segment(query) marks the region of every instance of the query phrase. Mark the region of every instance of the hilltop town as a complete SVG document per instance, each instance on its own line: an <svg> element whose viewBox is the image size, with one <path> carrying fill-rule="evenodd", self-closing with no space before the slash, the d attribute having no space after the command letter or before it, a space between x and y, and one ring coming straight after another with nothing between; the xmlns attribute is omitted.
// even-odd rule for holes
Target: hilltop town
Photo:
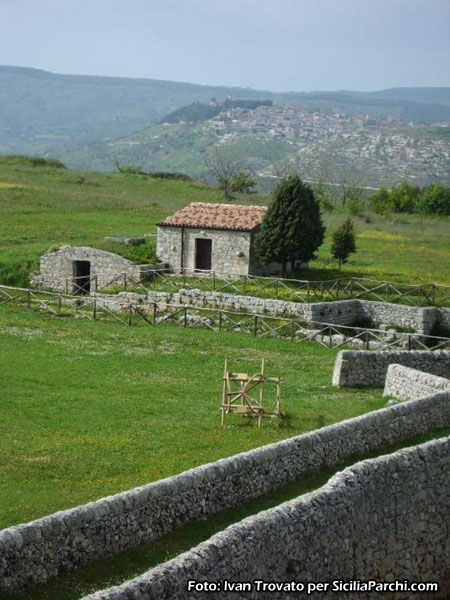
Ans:
<svg viewBox="0 0 450 600"><path fill-rule="evenodd" d="M449 181L450 142L449 131L450 122L446 121L430 124L402 120L392 115L347 114L338 110L311 110L295 104L281 104L271 106L263 105L253 109L245 108L224 109L220 114L204 121L198 128L197 135L214 139L219 146L231 146L234 152L244 140L277 141L283 143L285 159L291 166L299 168L310 177L323 178L325 173L329 178L337 180L342 177L359 178L363 172L366 183L394 182L402 178L422 185L435 180ZM161 140L167 149L172 129L189 128L193 125L185 121L181 121L176 124L163 123L164 131L155 135L154 140ZM280 167L280 161L256 161L258 175L262 177L274 175Z"/></svg>

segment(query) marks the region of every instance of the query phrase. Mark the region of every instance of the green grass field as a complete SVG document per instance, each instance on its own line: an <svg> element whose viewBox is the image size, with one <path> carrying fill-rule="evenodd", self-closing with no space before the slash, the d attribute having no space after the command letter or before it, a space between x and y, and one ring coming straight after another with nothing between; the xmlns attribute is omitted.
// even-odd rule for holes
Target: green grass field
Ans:
<svg viewBox="0 0 450 600"><path fill-rule="evenodd" d="M136 175L116 173L83 173L55 168L33 166L28 159L14 157L0 157L0 208L2 215L0 222L0 283L27 286L29 272L38 269L40 255L49 248L62 244L103 246L103 236L120 235L139 235L155 232L157 223L164 217L192 201L223 202L219 192L201 183L157 180ZM355 217L358 251L343 268L341 274L405 282L450 283L450 218L436 218L413 215L395 215L387 219L372 216L372 222L366 223L364 219ZM323 215L327 225L327 237L319 253L319 257L301 277L310 279L330 279L338 275L335 263L328 264L332 230L346 217L340 212ZM237 198L239 203L263 204L269 201L269 196L250 195ZM148 249L149 257L154 249L154 245Z"/></svg>
<svg viewBox="0 0 450 600"><path fill-rule="evenodd" d="M384 406L380 390L339 389L330 386L335 352L312 343L299 347L287 341L252 338L243 334L219 334L203 330L192 330L169 325L154 329L147 326L129 328L117 323L102 323L50 317L9 306L0 306L0 381L2 392L2 419L0 425L0 528L21 522L174 474L194 466L292 436ZM262 357L267 358L267 373L284 377L283 406L288 417L280 424L267 420L259 430L254 422L231 415L224 431L220 426L221 380L225 356L229 358L232 369L257 372Z"/></svg>
<svg viewBox="0 0 450 600"><path fill-rule="evenodd" d="M144 325L127 327L115 322L94 322L73 318L53 317L10 305L0 305L0 384L2 391L2 416L0 430L0 529L159 479L211 461L381 408L385 403L379 389L341 389L330 386L336 352L313 343L293 344L289 341L165 325L154 328ZM104 247L104 235L141 235L155 231L157 221L191 201L223 202L218 191L203 184L157 180L129 174L80 173L44 166L38 167L22 157L0 158L0 283L27 286L29 273L37 269L40 255L50 247L65 244ZM371 222L356 218L359 250L340 274L402 281L450 283L450 220L403 215L386 220L376 218ZM265 357L267 373L283 377L283 410L287 417L281 422L266 421L260 430L253 421L230 415L225 430L220 427L221 381L225 356L233 370L256 372ZM328 233L318 259L303 277L328 280L338 273L328 262L331 232L345 216L337 212L325 215ZM154 549L156 561L196 542L201 528L194 524L189 531ZM237 199L242 203L268 203L268 197L253 195ZM151 258L155 241L141 251ZM219 530L228 523L220 519L212 526ZM237 511L227 517L232 522L243 515ZM131 562L141 565L137 550ZM273 496L272 504L283 499ZM111 570L105 569L106 582Z"/></svg>
<svg viewBox="0 0 450 600"><path fill-rule="evenodd" d="M251 500L242 505L228 509L210 517L206 521L189 523L153 542L140 545L105 559L101 559L79 568L73 572L65 573L48 582L3 595L1 600L76 600L94 592L115 585L119 585L125 581L138 576L159 564L167 561L208 539L214 534L247 517L317 489L324 485L335 473L359 461L390 453L396 450L446 436L450 433L449 428L431 431L427 434L410 438L397 445L380 449L364 455L350 457L344 462L334 467L321 469L306 475L299 480L275 490L263 496Z"/></svg>

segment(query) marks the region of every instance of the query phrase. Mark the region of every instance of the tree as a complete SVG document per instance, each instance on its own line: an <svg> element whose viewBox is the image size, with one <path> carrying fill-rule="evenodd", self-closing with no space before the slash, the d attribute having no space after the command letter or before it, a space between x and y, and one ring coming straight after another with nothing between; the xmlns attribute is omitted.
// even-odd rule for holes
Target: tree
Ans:
<svg viewBox="0 0 450 600"><path fill-rule="evenodd" d="M365 207L363 197L363 190L354 183L350 183L343 191L343 196L342 203L346 208L349 213L356 216L363 216Z"/></svg>
<svg viewBox="0 0 450 600"><path fill-rule="evenodd" d="M422 192L417 203L417 207L420 212L427 214L450 215L450 188L441 183L436 183L425 188Z"/></svg>
<svg viewBox="0 0 450 600"><path fill-rule="evenodd" d="M234 200L237 193L249 193L253 192L256 185L256 181L251 175L248 170L242 169L242 165L236 161L215 150L214 152L209 154L204 157L204 163L212 177L217 181L219 189L222 191L223 197L229 201Z"/></svg>
<svg viewBox="0 0 450 600"><path fill-rule="evenodd" d="M319 204L312 189L296 175L291 175L281 180L273 192L273 200L269 207L256 240L256 250L260 260L264 264L275 262L281 263L283 276L285 275L287 263L290 262L292 267L295 265L296 261L307 262L315 258L315 253L322 243L324 238L325 228L322 222Z"/></svg>
<svg viewBox="0 0 450 600"><path fill-rule="evenodd" d="M389 193L385 186L381 186L378 190L369 197L369 205L372 211L379 215L387 215L392 211L393 207L390 197Z"/></svg>
<svg viewBox="0 0 450 600"><path fill-rule="evenodd" d="M331 251L332 256L339 261L339 271L341 268L341 264L346 263L350 254L356 252L356 243L353 223L351 219L347 218L337 230L333 232Z"/></svg>
<svg viewBox="0 0 450 600"><path fill-rule="evenodd" d="M334 200L332 195L330 191L329 185L322 180L320 180L317 184L314 191L321 208L326 212L330 212L334 210Z"/></svg>
<svg viewBox="0 0 450 600"><path fill-rule="evenodd" d="M394 211L397 213L413 213L415 209L416 203L420 192L419 188L410 185L406 182L402 182L398 185L393 187L390 193L389 198Z"/></svg>

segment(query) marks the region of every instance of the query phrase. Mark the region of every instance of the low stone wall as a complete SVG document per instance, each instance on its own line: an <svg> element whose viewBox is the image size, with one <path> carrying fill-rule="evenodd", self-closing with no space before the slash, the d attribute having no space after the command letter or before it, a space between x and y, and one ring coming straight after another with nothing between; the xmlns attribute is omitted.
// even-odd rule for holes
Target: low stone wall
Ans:
<svg viewBox="0 0 450 600"><path fill-rule="evenodd" d="M336 465L349 458L381 447L385 447L430 430L450 425L450 393L442 393L383 409L302 435L193 469L166 479L24 524L0 531L0 590L14 589L30 583L45 581L59 573L103 556L155 539L189 521L201 520L226 508L239 504L298 479L308 473L329 466Z"/></svg>
<svg viewBox="0 0 450 600"><path fill-rule="evenodd" d="M446 597L450 589L450 568L448 562L450 538L447 534L450 524L448 490L450 483L450 440L446 438L379 458L361 462L337 474L319 490L250 517L224 530L203 543L174 559L149 571L142 576L116 587L87 596L83 600L127 600L131 598L153 598L161 600L204 598L211 595L198 591L187 591L187 581L221 582L221 588L210 596L223 600L258 598L265 599L336 598L331 583L325 592L291 591L257 591L257 582L337 582L357 580L439 582L439 594L386 593L377 592L341 593L344 598L379 598ZM224 580L231 582L250 582L251 590L235 593L224 590Z"/></svg>
<svg viewBox="0 0 450 600"><path fill-rule="evenodd" d="M388 368L385 382L384 395L402 401L428 396L440 392L450 391L450 379L448 379L396 364L391 364Z"/></svg>
<svg viewBox="0 0 450 600"><path fill-rule="evenodd" d="M320 323L328 323L345 326L352 326L360 322L369 321L375 326L391 327L399 327L412 330L423 335L429 335L437 323L442 323L450 326L450 310L431 307L413 307L396 304L355 299L330 302L304 303L262 298L217 292L207 292L196 289L185 289L175 293L148 291L147 301L170 304L182 304L200 307L221 308L228 310L240 311L299 319L311 324Z"/></svg>
<svg viewBox="0 0 450 600"><path fill-rule="evenodd" d="M365 318L376 324L382 324L388 326L395 326L407 329L411 329L418 333L429 335L439 317L439 310L433 307L415 307L383 302L359 300L360 314L360 318Z"/></svg>
<svg viewBox="0 0 450 600"><path fill-rule="evenodd" d="M361 387L383 387L389 365L394 363L416 369L442 377L450 377L450 352L436 351L391 351L369 352L344 350L339 353L335 362L332 383L336 386Z"/></svg>

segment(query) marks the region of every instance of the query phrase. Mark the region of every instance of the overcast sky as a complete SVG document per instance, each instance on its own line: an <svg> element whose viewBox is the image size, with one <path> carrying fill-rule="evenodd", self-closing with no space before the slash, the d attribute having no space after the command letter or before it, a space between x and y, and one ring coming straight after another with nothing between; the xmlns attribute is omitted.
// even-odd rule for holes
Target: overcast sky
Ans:
<svg viewBox="0 0 450 600"><path fill-rule="evenodd" d="M371 90L397 86L450 86L450 0L0 0L0 64L34 67L61 73L107 75L163 79L213 85L233 85L271 90L287 91L334 90L338 89Z"/></svg>

